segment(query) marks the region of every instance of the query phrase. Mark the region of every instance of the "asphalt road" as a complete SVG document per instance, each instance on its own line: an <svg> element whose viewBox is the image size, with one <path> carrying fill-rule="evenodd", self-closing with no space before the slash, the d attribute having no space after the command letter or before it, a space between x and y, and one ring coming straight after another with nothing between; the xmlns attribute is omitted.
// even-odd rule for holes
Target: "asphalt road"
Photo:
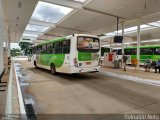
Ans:
<svg viewBox="0 0 160 120"><path fill-rule="evenodd" d="M140 113L160 113L160 87L132 81L128 81L121 79L104 75L101 73L86 73L73 75L63 74L59 74L55 76L49 73L50 71L42 69L36 69L32 66L30 62L26 61L20 61L27 75L26 82L31 84L26 89L26 94L32 96L34 107L36 113L51 114L109 114Z"/></svg>

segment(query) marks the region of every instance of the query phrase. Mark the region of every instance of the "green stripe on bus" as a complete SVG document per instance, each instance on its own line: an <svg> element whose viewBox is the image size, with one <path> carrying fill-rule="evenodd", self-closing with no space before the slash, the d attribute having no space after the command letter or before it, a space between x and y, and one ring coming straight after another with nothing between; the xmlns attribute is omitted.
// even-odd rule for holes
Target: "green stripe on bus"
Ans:
<svg viewBox="0 0 160 120"><path fill-rule="evenodd" d="M160 59L160 55L140 55L140 62L144 63L144 61L148 58L154 61L158 61L156 60ZM136 55L131 55L131 59L137 58Z"/></svg>
<svg viewBox="0 0 160 120"><path fill-rule="evenodd" d="M65 54L40 54L40 60L39 58L40 64L50 66L52 63L56 66L54 67L58 67L57 68L62 66L64 62L65 56Z"/></svg>
<svg viewBox="0 0 160 120"><path fill-rule="evenodd" d="M78 52L78 61L91 61L92 59L92 53Z"/></svg>

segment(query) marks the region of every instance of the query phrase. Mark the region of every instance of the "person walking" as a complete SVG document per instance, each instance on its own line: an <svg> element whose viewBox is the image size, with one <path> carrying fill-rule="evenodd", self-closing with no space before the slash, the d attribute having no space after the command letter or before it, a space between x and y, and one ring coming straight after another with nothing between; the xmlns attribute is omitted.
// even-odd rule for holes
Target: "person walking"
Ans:
<svg viewBox="0 0 160 120"><path fill-rule="evenodd" d="M159 69L159 74L160 72L160 58L156 63L155 69L155 73L157 73L157 69Z"/></svg>
<svg viewBox="0 0 160 120"><path fill-rule="evenodd" d="M151 61L148 57L147 59L144 63L144 67L146 72L149 72L151 67Z"/></svg>
<svg viewBox="0 0 160 120"><path fill-rule="evenodd" d="M126 71L126 65L128 57L123 53L122 59L123 63L123 70Z"/></svg>

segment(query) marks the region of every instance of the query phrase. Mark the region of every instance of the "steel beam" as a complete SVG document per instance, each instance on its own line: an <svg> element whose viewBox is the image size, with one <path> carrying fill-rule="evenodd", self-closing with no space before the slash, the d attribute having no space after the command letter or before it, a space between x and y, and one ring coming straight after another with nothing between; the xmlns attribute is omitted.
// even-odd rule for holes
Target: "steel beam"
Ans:
<svg viewBox="0 0 160 120"><path fill-rule="evenodd" d="M55 24L53 23L41 21L35 20L31 20L30 19L29 24L41 26L50 27L55 27Z"/></svg>
<svg viewBox="0 0 160 120"><path fill-rule="evenodd" d="M126 18L124 18L120 16L115 15L108 13L96 10L90 8L84 7L83 8L84 10L96 13L104 15L109 16L116 18L119 18L125 20L129 20Z"/></svg>
<svg viewBox="0 0 160 120"><path fill-rule="evenodd" d="M41 1L50 3L63 6L68 7L75 9L82 9L84 4L79 2L67 0L39 0Z"/></svg>
<svg viewBox="0 0 160 120"><path fill-rule="evenodd" d="M88 34L88 31L81 30L72 28L61 26L56 26L56 28L66 29L69 30L81 32L85 32L86 33L87 32Z"/></svg>
<svg viewBox="0 0 160 120"><path fill-rule="evenodd" d="M156 25L151 23L147 23L149 24L145 24L150 26L153 27L160 28L160 25Z"/></svg>
<svg viewBox="0 0 160 120"><path fill-rule="evenodd" d="M34 31L30 30L26 30L25 29L24 34L39 34L37 35L41 34L45 34L42 32Z"/></svg>

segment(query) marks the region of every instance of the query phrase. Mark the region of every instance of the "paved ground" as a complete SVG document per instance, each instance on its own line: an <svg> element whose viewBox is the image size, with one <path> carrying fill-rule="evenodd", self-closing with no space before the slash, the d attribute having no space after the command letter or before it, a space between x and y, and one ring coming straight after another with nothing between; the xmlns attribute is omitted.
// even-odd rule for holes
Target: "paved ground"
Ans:
<svg viewBox="0 0 160 120"><path fill-rule="evenodd" d="M5 112L5 105L7 93L7 86L3 87L0 87L0 90L6 90L4 91L0 91L0 114ZM7 65L7 60L8 62L7 57L7 53L8 52L4 51L4 67L6 68L5 72L5 73L2 78L2 82L8 82L9 74L9 70L7 68L8 68ZM8 84L2 83L0 85L1 86L7 85Z"/></svg>
<svg viewBox="0 0 160 120"><path fill-rule="evenodd" d="M2 87L0 87L0 91L1 89L0 94L0 114L3 113L5 113L6 100L7 96L7 84L9 83L1 83L0 86L4 86ZM2 78L2 82L8 82L9 76L9 72L6 68L6 70ZM4 90L4 91L3 92L3 90Z"/></svg>
<svg viewBox="0 0 160 120"><path fill-rule="evenodd" d="M118 78L112 77L97 73L89 73L74 75L60 74L56 76L51 75L49 71L42 69L36 69L27 61L21 61L22 66L24 67L27 74L27 81L31 85L26 89L26 93L32 95L35 102L34 104L34 108L37 113L52 113L56 114L58 113L62 114L67 113L73 114L78 113L76 114L108 113L160 113L160 87L145 84L136 82L123 80Z"/></svg>
<svg viewBox="0 0 160 120"><path fill-rule="evenodd" d="M101 69L104 71L111 72L122 75L123 74L130 76L136 76L140 78L149 79L156 80L160 80L160 73L153 73L155 72L154 69L150 69L152 70L149 72L145 72L144 68L141 67L139 70L135 70L135 68L130 66L131 67L127 67L127 71L123 71L123 69L117 69L109 67L103 67L102 65Z"/></svg>

